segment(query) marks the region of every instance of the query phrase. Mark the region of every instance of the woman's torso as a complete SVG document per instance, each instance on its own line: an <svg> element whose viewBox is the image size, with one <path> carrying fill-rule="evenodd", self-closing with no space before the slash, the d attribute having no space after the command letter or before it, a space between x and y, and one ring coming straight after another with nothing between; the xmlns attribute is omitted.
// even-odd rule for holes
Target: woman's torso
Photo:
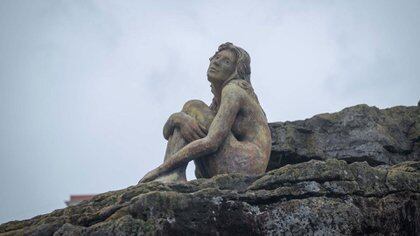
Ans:
<svg viewBox="0 0 420 236"><path fill-rule="evenodd" d="M227 173L260 174L265 172L268 163L271 150L271 133L269 129L266 117L255 95L252 90L250 92L240 81L236 84L243 89L241 106L235 120L230 133L216 154L210 157L205 158L208 166L210 176Z"/></svg>

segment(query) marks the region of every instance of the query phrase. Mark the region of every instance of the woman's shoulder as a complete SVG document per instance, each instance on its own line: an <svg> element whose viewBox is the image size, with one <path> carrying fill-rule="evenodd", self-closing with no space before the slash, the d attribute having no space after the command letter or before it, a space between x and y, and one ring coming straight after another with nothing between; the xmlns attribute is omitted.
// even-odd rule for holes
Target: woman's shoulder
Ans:
<svg viewBox="0 0 420 236"><path fill-rule="evenodd" d="M225 87L225 88L228 87L228 91L232 91L238 95L241 94L240 98L241 97L245 98L246 100L250 100L255 101L258 105L259 103L258 99L251 84L248 82L244 80L239 79L235 79L230 81L229 82Z"/></svg>
<svg viewBox="0 0 420 236"><path fill-rule="evenodd" d="M247 81L238 79L234 79L234 80L229 81L224 88L231 89L237 89L239 88L246 91L252 91L253 93L253 89L252 87Z"/></svg>
<svg viewBox="0 0 420 236"><path fill-rule="evenodd" d="M247 95L249 95L252 97L256 97L253 88L250 83L244 80L238 79L234 79L236 80L232 80L224 87L226 88L227 86L229 90L237 90L238 92L242 92Z"/></svg>

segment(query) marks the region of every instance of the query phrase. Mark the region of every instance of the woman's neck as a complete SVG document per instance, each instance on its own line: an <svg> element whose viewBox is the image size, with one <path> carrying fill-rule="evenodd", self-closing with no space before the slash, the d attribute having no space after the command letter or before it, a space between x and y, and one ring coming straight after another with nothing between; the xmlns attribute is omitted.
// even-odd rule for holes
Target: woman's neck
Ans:
<svg viewBox="0 0 420 236"><path fill-rule="evenodd" d="M224 86L232 80L236 78L232 77L229 77L229 78L223 81L216 81L209 79L208 80L211 84L213 94L216 95L220 96L221 94L221 92Z"/></svg>
<svg viewBox="0 0 420 236"><path fill-rule="evenodd" d="M222 83L217 83L211 82L211 91L218 102L220 102L221 98L221 94L223 87L224 84Z"/></svg>
<svg viewBox="0 0 420 236"><path fill-rule="evenodd" d="M220 82L208 80L211 82L211 92L212 92L214 96L212 104L212 108L216 110L218 109L221 102L221 96L222 90L226 84L230 82L230 81L234 79L232 78L229 79L224 81L220 83Z"/></svg>

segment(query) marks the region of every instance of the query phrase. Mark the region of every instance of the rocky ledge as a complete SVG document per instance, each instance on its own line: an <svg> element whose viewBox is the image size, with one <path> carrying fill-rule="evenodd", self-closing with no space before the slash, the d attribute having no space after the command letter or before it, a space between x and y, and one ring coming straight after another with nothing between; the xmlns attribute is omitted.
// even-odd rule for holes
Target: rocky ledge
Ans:
<svg viewBox="0 0 420 236"><path fill-rule="evenodd" d="M221 175L208 179L199 179L180 184L164 184L156 182L141 184L117 191L108 192L95 196L92 200L23 221L13 221L0 226L0 235L191 235L321 235L371 234L420 235L420 170L419 141L420 107L396 107L382 110L364 105L358 105L333 114L321 114L305 121L285 122L271 124L273 136L273 152L270 164L271 171L259 176L244 176L236 174Z"/></svg>
<svg viewBox="0 0 420 236"><path fill-rule="evenodd" d="M312 160L308 162L285 166L261 176L220 175L210 179L197 179L184 184L164 184L152 182L131 187L126 189L102 194L89 201L28 220L11 222L1 226L0 231L5 235L142 235L146 234L173 235L205 234L212 235L247 235L288 234L298 235L381 234L418 235L420 231L420 162L405 162L391 167L387 166L371 167L365 161L349 164L344 161L331 159L326 161Z"/></svg>

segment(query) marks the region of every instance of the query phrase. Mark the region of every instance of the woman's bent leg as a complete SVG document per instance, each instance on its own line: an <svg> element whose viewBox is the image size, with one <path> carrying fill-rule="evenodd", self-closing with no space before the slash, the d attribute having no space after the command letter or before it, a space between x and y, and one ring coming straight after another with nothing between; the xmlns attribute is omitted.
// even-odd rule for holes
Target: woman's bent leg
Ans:
<svg viewBox="0 0 420 236"><path fill-rule="evenodd" d="M202 127L206 129L206 134L214 118L215 114L205 103L199 100L191 100L186 103L183 108L182 111L194 118ZM209 172L208 167L202 159L195 159L194 163L196 167L195 172L196 178L210 178L211 176Z"/></svg>
<svg viewBox="0 0 420 236"><path fill-rule="evenodd" d="M186 102L182 110L182 111L196 120L203 128L208 129L214 117L214 113L210 109L205 103L199 100L193 100ZM172 135L169 137L166 150L165 155L164 161L168 160L174 154L189 143L182 137L179 128L175 128ZM186 182L186 170L187 164L174 170L156 179L156 181L167 182ZM196 169L195 174L197 178L206 177L210 177L207 173L205 166L199 160L195 160Z"/></svg>
<svg viewBox="0 0 420 236"><path fill-rule="evenodd" d="M173 133L168 140L164 161L165 161L169 158L175 153L187 144L187 143L183 137L182 137L180 132L178 128L175 128L173 132ZM165 182L163 183L172 182L185 182L187 181L186 176L186 170L187 164L185 165L180 167L156 179L156 181Z"/></svg>

